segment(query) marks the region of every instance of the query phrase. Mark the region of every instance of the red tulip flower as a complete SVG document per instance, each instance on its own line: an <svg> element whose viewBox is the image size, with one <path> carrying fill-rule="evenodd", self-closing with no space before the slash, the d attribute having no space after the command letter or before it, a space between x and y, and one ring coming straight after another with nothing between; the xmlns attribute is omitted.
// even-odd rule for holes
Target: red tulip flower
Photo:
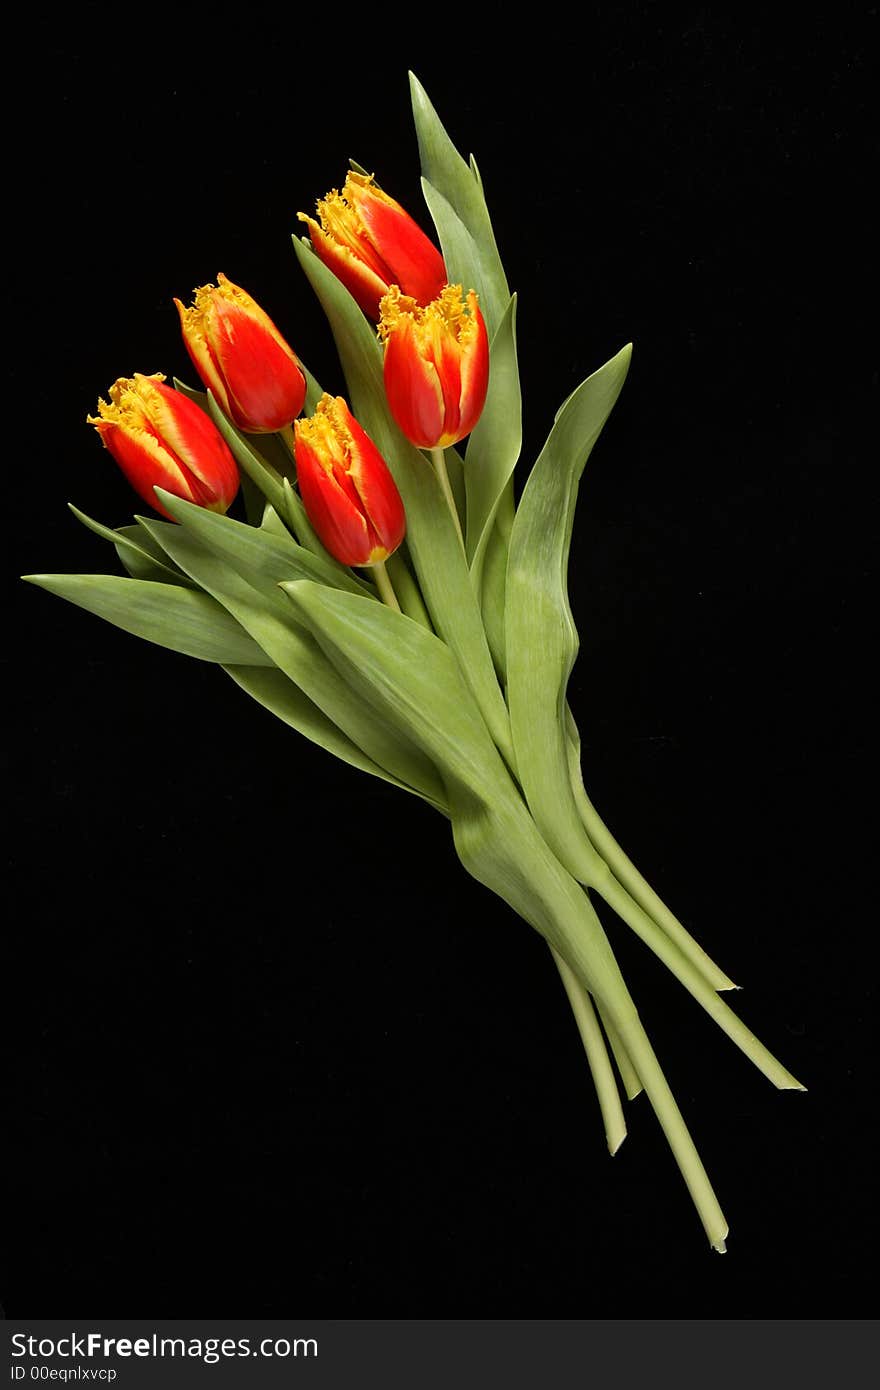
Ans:
<svg viewBox="0 0 880 1390"><path fill-rule="evenodd" d="M489 356L487 329L474 290L463 299L461 286L446 286L437 298L423 308L394 286L382 300L379 333L385 345L384 378L389 407L398 425L413 444L426 449L442 449L453 444L471 432L481 415L488 388Z"/></svg>
<svg viewBox="0 0 880 1390"><path fill-rule="evenodd" d="M397 549L404 537L406 524L403 502L383 457L348 409L345 399L324 394L314 416L296 421L294 427L297 476L301 497L309 518L323 545L334 558L348 566L380 565Z"/></svg>
<svg viewBox="0 0 880 1390"><path fill-rule="evenodd" d="M437 297L447 280L445 265L439 251L402 206L376 186L371 177L349 172L342 193L334 189L316 204L319 221L300 213L298 218L308 224L312 248L350 292L362 310L374 321L379 317L380 299L394 283L422 305Z"/></svg>
<svg viewBox="0 0 880 1390"><path fill-rule="evenodd" d="M141 498L164 515L170 515L157 499L153 488L157 485L179 497L214 511L226 513L239 488L239 475L233 456L216 427L200 407L181 393L163 384L166 379L160 374L149 376L136 373L132 379L119 378L109 390L110 401L98 400L98 417L88 416L88 422L96 427L104 444Z"/></svg>
<svg viewBox="0 0 880 1390"><path fill-rule="evenodd" d="M269 317L249 294L219 273L217 286L207 285L196 289L194 306L187 308L176 298L185 345L202 382L213 393L223 412L239 429L251 433L276 432L289 426L304 406L306 380L297 357Z"/></svg>

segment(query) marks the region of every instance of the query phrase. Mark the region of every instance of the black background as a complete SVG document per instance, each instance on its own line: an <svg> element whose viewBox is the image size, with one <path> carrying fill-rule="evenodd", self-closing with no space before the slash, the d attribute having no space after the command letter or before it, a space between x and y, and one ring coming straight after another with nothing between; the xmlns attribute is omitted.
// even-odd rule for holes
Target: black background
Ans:
<svg viewBox="0 0 880 1390"><path fill-rule="evenodd" d="M844 7L786 30L696 6L584 6L581 33L552 5L514 22L501 5L479 11L364 9L248 6L235 11L77 9L75 18L24 21L6 152L16 244L7 272L7 499L11 809L7 986L15 1013L4 1304L16 1316L700 1317L857 1316L867 1312L861 1262L873 1248L871 1012L876 898L862 870L872 851L862 799L871 708L864 692L876 445L860 415L869 385L863 188L868 184L870 11ZM215 669L142 643L16 580L19 572L118 570L114 554L66 512L67 499L112 525L141 508L83 420L116 376L142 371L191 376L171 300L224 271L261 301L325 385L342 390L329 334L289 246L296 219L358 159L425 223L405 71L416 69L459 147L476 151L510 282L518 291L527 459L534 458L560 400L628 339L636 344L629 382L584 476L570 583L583 644L572 687L593 799L648 876L740 985L735 1007L810 1090L777 1094L640 946L610 919L613 942L732 1225L728 1256L712 1257L644 1096L629 1107L630 1138L610 1160L578 1037L544 943L459 868L446 827L429 809L333 761L276 723Z"/></svg>

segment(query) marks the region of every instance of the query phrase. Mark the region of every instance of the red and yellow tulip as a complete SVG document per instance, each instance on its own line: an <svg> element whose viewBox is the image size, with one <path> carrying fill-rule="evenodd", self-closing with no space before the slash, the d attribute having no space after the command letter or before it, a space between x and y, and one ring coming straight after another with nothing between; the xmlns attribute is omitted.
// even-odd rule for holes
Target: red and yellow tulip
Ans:
<svg viewBox="0 0 880 1390"><path fill-rule="evenodd" d="M432 302L423 307L393 286L382 300L379 334L385 345L384 378L389 407L402 432L420 448L446 448L472 432L484 407L488 385L489 351L486 326L474 290L463 298L461 286L446 286Z"/></svg>
<svg viewBox="0 0 880 1390"><path fill-rule="evenodd" d="M231 452L209 417L185 395L165 385L165 376L136 374L130 379L120 378L109 388L110 401L98 400L98 416L89 416L87 422L95 426L103 442L141 498L164 515L170 515L157 499L153 488L158 485L174 495L214 511L226 513L239 488L239 474Z"/></svg>
<svg viewBox="0 0 880 1390"><path fill-rule="evenodd" d="M299 219L308 225L313 249L350 292L362 310L372 319L378 319L380 299L394 284L423 305L438 296L448 277L439 251L403 207L383 191L367 176L351 171L341 193L334 189L316 203L319 221L300 212Z"/></svg>
<svg viewBox="0 0 880 1390"><path fill-rule="evenodd" d="M204 385L211 390L224 413L239 429L251 433L275 432L289 426L303 408L307 383L297 357L270 318L251 296L220 272L217 286L205 285L196 289L194 303L189 309L175 298L187 351Z"/></svg>
<svg viewBox="0 0 880 1390"><path fill-rule="evenodd" d="M297 476L301 497L310 521L327 551L345 566L370 566L382 563L397 549L404 537L406 524L403 502L386 463L376 447L349 410L344 399L323 394L314 416L296 421L294 427Z"/></svg>

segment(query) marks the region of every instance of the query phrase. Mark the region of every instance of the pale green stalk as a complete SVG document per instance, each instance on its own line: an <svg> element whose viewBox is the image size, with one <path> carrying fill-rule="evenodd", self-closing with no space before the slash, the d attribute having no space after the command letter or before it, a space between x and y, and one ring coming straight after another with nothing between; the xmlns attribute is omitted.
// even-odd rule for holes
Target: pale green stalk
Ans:
<svg viewBox="0 0 880 1390"><path fill-rule="evenodd" d="M289 451L292 460L295 462L295 436L292 424L285 425L277 432Z"/></svg>
<svg viewBox="0 0 880 1390"><path fill-rule="evenodd" d="M622 1144L627 1132L616 1081L594 1007L591 998L565 960L551 946L551 951L567 994L584 1047L601 1110L609 1152L614 1155Z"/></svg>
<svg viewBox="0 0 880 1390"><path fill-rule="evenodd" d="M463 823L453 808L453 826L458 852L467 870L504 898L549 941L596 1000L629 1057L663 1129L713 1249L724 1252L728 1225L687 1127L641 1023L602 926L586 894L552 854L508 780L509 794L503 795L497 782L491 791L492 805L482 825Z"/></svg>
<svg viewBox="0 0 880 1390"><path fill-rule="evenodd" d="M418 585L408 567L399 548L386 562L389 577L394 587L402 612L432 632L433 627Z"/></svg>
<svg viewBox="0 0 880 1390"><path fill-rule="evenodd" d="M616 1030L601 1005L597 1005L597 1009L610 1046L616 1062L627 1099L634 1100L643 1090L643 1086Z"/></svg>
<svg viewBox="0 0 880 1390"><path fill-rule="evenodd" d="M738 988L711 958L663 902L637 869L605 825L587 794L582 777L580 740L570 708L566 705L567 747L571 786L576 806L584 828L594 848L611 870L621 885L702 974L713 989L724 991Z"/></svg>
<svg viewBox="0 0 880 1390"><path fill-rule="evenodd" d="M668 967L696 1000L740 1049L777 1088L802 1091L806 1089L769 1051L706 981L703 975L680 951L647 914L629 896L608 868L591 883L602 897Z"/></svg>
<svg viewBox="0 0 880 1390"><path fill-rule="evenodd" d="M445 451L441 448L433 448L429 450L434 469L442 490L443 496L453 520L462 547L462 551L466 553L465 542L460 519L453 495L445 460Z"/></svg>
<svg viewBox="0 0 880 1390"><path fill-rule="evenodd" d="M402 612L386 568L385 563L380 561L371 567L378 591L382 600L388 607L397 612Z"/></svg>

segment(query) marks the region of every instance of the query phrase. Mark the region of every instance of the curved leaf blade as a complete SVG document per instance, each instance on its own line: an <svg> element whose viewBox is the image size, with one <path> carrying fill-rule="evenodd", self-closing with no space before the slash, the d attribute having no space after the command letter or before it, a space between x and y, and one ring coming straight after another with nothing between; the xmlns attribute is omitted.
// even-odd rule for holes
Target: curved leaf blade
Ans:
<svg viewBox="0 0 880 1390"><path fill-rule="evenodd" d="M264 529L252 526L178 498L161 489L157 489L163 504L177 521L219 555L226 559L243 577L251 582L257 577L271 587L287 579L306 578L376 598L369 586L327 556L316 556L296 543L290 535L285 540Z"/></svg>
<svg viewBox="0 0 880 1390"><path fill-rule="evenodd" d="M566 575L578 485L584 466L623 385L632 350L627 346L581 385L563 405L519 502L511 536L507 574L505 630L508 698L520 780L538 827L556 853L576 877L586 876L593 852L582 828L570 783L563 712L566 689L579 644L567 596Z"/></svg>
<svg viewBox="0 0 880 1390"><path fill-rule="evenodd" d="M387 716L403 736L413 739L436 766L448 785L461 787L480 800L499 777L508 777L451 652L441 640L418 623L382 605L303 581L281 585L299 618L308 625L321 648L362 699Z"/></svg>
<svg viewBox="0 0 880 1390"><path fill-rule="evenodd" d="M483 279L480 250L475 240L448 201L426 177L421 180L423 195L436 229L447 272L448 283L461 284L464 294L472 289L477 290L482 305L483 297L482 283Z"/></svg>
<svg viewBox="0 0 880 1390"><path fill-rule="evenodd" d="M516 296L513 296L502 321L491 343L489 387L483 413L469 439L465 459L465 476L467 492L467 552L475 584L479 585L487 546L502 496L511 482L522 444L522 405L516 346Z"/></svg>
<svg viewBox="0 0 880 1390"><path fill-rule="evenodd" d="M223 664L270 665L271 661L260 647L222 606L206 593L165 583L104 575L45 575L23 576L27 581L58 595L134 635L164 647L198 659Z"/></svg>
<svg viewBox="0 0 880 1390"><path fill-rule="evenodd" d="M314 743L353 767L420 797L444 814L448 814L445 804L439 804L391 774L372 760L327 717L286 675L276 668L260 668L229 665L223 668L239 687L279 719Z"/></svg>
<svg viewBox="0 0 880 1390"><path fill-rule="evenodd" d="M178 570L168 565L162 552L138 525L116 528L110 528L85 514L72 503L68 503L69 510L88 530L113 544L120 559L130 576L134 578L174 584L191 588L191 581Z"/></svg>
<svg viewBox="0 0 880 1390"><path fill-rule="evenodd" d="M410 72L412 106L418 141L422 174L452 209L470 236L476 248L479 264L478 280L475 286L479 293L491 340L499 326L510 299L510 294L476 164L469 166L457 151L418 79Z"/></svg>
<svg viewBox="0 0 880 1390"><path fill-rule="evenodd" d="M150 523L149 530L169 556L237 621L267 656L335 725L373 761L436 804L445 802L442 782L430 761L355 695L332 666L310 633L297 620L280 586L256 578L256 585L243 578L233 567L182 526L166 522ZM365 606L378 608L382 605L364 597Z"/></svg>

